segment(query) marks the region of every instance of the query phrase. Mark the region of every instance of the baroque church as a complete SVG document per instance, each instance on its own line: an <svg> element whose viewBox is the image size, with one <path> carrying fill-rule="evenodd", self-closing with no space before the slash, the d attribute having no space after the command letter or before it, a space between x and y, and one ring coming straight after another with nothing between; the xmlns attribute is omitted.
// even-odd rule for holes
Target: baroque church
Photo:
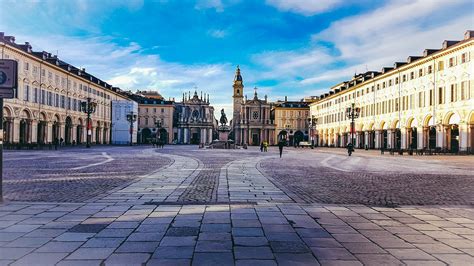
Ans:
<svg viewBox="0 0 474 266"><path fill-rule="evenodd" d="M183 98L181 102L175 104L177 118L176 116L177 137L176 142L179 144L194 144L207 145L211 143L213 139L213 130L217 123L214 117L214 107L209 104L209 95L202 95L199 97L196 90L191 98L191 92L183 94Z"/></svg>
<svg viewBox="0 0 474 266"><path fill-rule="evenodd" d="M244 86L242 77L239 66L237 66L233 86L233 118L231 122L232 133L236 145L259 145L265 141L272 145L276 144L275 131L276 126L271 111L272 105L268 100L266 94L263 99L258 97L257 88L254 88L254 94L252 99L247 99L246 94L244 97Z"/></svg>

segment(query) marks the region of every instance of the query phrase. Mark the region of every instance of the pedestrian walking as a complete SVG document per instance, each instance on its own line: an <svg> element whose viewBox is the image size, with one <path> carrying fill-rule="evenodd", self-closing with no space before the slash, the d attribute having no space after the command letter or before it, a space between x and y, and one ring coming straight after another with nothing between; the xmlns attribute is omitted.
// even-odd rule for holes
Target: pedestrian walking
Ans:
<svg viewBox="0 0 474 266"><path fill-rule="evenodd" d="M283 148L285 144L283 140L281 140L278 144L280 156L281 159L282 156Z"/></svg>
<svg viewBox="0 0 474 266"><path fill-rule="evenodd" d="M264 152L267 152L268 150L268 142L266 141L265 140L263 144L264 146Z"/></svg>
<svg viewBox="0 0 474 266"><path fill-rule="evenodd" d="M264 148L264 142L261 142L260 149L261 152L263 152Z"/></svg>
<svg viewBox="0 0 474 266"><path fill-rule="evenodd" d="M55 150L57 150L58 149L59 139L57 138L55 138L54 142Z"/></svg>

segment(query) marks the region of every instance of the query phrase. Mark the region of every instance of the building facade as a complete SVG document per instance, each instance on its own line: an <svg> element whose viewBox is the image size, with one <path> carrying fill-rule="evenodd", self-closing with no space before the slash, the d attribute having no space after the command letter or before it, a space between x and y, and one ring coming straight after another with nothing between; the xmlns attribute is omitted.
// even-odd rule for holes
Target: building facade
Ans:
<svg viewBox="0 0 474 266"><path fill-rule="evenodd" d="M176 143L181 144L190 144L209 145L213 139L215 124L214 111L214 107L209 104L209 95L203 95L201 91L200 97L195 89L195 91L192 97L190 92L183 94L182 102L176 104Z"/></svg>
<svg viewBox="0 0 474 266"><path fill-rule="evenodd" d="M413 149L439 149L455 152L472 152L474 140L474 95L473 84L474 66L472 61L474 54L474 31L466 31L463 41L444 41L441 49L426 49L422 56L409 56L406 62L396 62L393 67L383 68L381 72L368 72L354 76L352 80L341 83L331 88L329 92L321 95L321 99L310 106L312 116L318 119L317 129L320 145L343 147L349 143L351 132L355 138L355 146L360 148ZM360 111L360 115L355 121L355 133L351 131L351 124L345 110L352 105Z"/></svg>
<svg viewBox="0 0 474 266"><path fill-rule="evenodd" d="M284 140L290 145L295 145L302 141L308 141L309 131L308 119L310 110L308 101L288 101L285 97L285 101L277 101L272 107L272 116L274 117L275 125L275 134L274 139L279 140L277 141Z"/></svg>
<svg viewBox="0 0 474 266"><path fill-rule="evenodd" d="M275 133L275 126L271 112L272 104L268 100L266 94L263 99L258 99L257 88L254 89L254 98L249 101L245 95L244 99L244 90L243 79L240 72L240 68L237 66L233 87L233 118L231 123L235 144L240 145L259 145L266 140L271 145L276 144Z"/></svg>
<svg viewBox="0 0 474 266"><path fill-rule="evenodd" d="M165 100L157 91L139 91L131 97L138 102L138 143L150 143L158 140L168 144L172 143L175 138L174 135L174 128L175 102L171 100Z"/></svg>
<svg viewBox="0 0 474 266"><path fill-rule="evenodd" d="M57 140L63 140L65 144L80 144L86 141L88 130L91 134L92 143L104 144L111 142L112 101L128 99L121 90L101 80L81 69L75 67L61 60L56 56L46 52L34 52L30 43L16 44L14 36L7 36L0 31L0 46L2 59L12 59L18 61L18 86L14 99L5 99L4 104L4 118L3 122L4 134L4 143L9 144L49 144ZM87 115L80 110L81 102L87 101L88 97L97 104L96 110L91 116L91 120L87 131Z"/></svg>
<svg viewBox="0 0 474 266"><path fill-rule="evenodd" d="M133 144L137 142L138 123L136 119L133 123L133 127L130 126L132 122L127 120L127 115L138 115L138 103L134 101L130 100L117 100L112 102L112 132L111 143L116 145Z"/></svg>

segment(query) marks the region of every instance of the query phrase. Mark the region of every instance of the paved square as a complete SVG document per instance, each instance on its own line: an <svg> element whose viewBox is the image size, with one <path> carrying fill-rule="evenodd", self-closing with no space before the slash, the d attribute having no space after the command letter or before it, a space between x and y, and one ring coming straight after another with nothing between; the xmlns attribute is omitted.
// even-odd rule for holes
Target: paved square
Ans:
<svg viewBox="0 0 474 266"><path fill-rule="evenodd" d="M266 154L251 147L247 150L200 150L190 146L169 146L160 150L143 147L102 147L89 150L71 149L53 151L5 152L5 202L0 205L0 265L275 265L474 265L474 181L472 157L456 156L403 156L381 155L373 151L357 151L350 158L338 149L286 149L281 160L272 146ZM112 160L97 166L104 153Z"/></svg>

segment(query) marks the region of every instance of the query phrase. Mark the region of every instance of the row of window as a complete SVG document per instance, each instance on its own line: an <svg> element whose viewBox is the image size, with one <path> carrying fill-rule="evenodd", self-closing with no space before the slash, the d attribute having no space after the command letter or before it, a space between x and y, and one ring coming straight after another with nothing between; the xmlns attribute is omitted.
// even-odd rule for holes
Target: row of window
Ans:
<svg viewBox="0 0 474 266"><path fill-rule="evenodd" d="M46 77L47 72L48 79L52 83L54 75L54 81L56 86L60 86L63 88L69 87L70 88L82 90L91 94L96 95L105 99L111 99L111 96L108 94L99 90L94 89L85 84L82 84L75 81L68 80L68 79L57 74L53 74L53 72L49 71L46 72L47 69L41 68L41 76ZM25 73L29 73L30 69L30 63L26 61L23 64L23 68ZM39 74L39 67L34 65L33 64L32 71L33 75ZM21 60L14 58L18 63L19 70L21 68L20 63L21 65ZM5 60L10 58L8 54L5 54L4 56Z"/></svg>
<svg viewBox="0 0 474 266"><path fill-rule="evenodd" d="M155 127L158 120L156 119L158 118L154 118L151 120L148 119L150 118L144 118L144 123L143 125L141 124L142 118L139 117L138 119L138 123L142 128L142 126L147 127L152 126L150 127ZM161 123L161 127L166 127L164 121L164 119L160 119ZM151 121L153 121L153 123L151 124L148 123Z"/></svg>
<svg viewBox="0 0 474 266"><path fill-rule="evenodd" d="M360 117L364 117L376 115L381 115L401 111L411 110L417 108L422 108L435 105L435 103L440 104L452 103L461 100L461 101L468 100L474 97L474 93L471 91L469 81L460 83L460 87L456 84L451 84L448 88L444 87L438 87L437 96L434 89L427 91L418 92L417 98L418 98L417 104L415 107L415 94L403 96L399 98L387 100L377 103L366 105L360 107ZM323 124L344 121L349 121L349 118L345 116L345 112L341 111L340 112L323 116L320 116L318 120ZM449 93L449 99L448 96L448 91Z"/></svg>
<svg viewBox="0 0 474 266"><path fill-rule="evenodd" d="M336 104L356 98L377 90L378 91L382 89L387 88L399 84L399 77L395 77L394 79L390 79L382 82L373 86L368 87L364 89L359 90L341 97L318 106L318 110L332 105L333 103ZM408 74L404 74L401 76L402 82L406 82L408 79L412 80L416 78L416 77L421 77L425 75L433 73L433 66L429 65L426 69L422 68L418 70L417 76L415 71L413 71ZM457 65L458 59L457 57L452 57L448 59L448 66L453 67ZM461 54L461 64L469 61L468 52ZM444 70L444 61L438 61L438 71Z"/></svg>
<svg viewBox="0 0 474 266"><path fill-rule="evenodd" d="M37 88L32 88L31 89L29 85L25 85L23 93L23 100L28 102L37 103L44 105L76 111L81 111L81 100L76 99L48 91ZM100 116L103 111L105 110L105 106L98 104L96 112ZM105 115L108 115L107 111ZM16 99L18 96L16 94Z"/></svg>
<svg viewBox="0 0 474 266"><path fill-rule="evenodd" d="M145 112L148 113L151 108L144 108ZM153 108L153 113L157 113L157 108ZM165 109L163 108L161 108L161 113L164 113L165 111ZM142 108L138 108L138 112L140 113L141 109Z"/></svg>

